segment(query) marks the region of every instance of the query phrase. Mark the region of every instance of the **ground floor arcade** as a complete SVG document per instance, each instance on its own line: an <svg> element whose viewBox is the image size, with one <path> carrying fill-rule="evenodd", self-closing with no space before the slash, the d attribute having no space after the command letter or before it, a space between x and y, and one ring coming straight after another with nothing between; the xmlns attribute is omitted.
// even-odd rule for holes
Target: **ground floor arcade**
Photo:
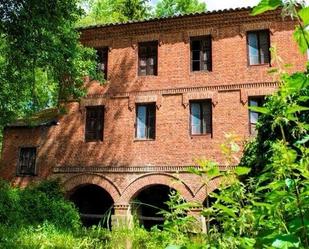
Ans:
<svg viewBox="0 0 309 249"><path fill-rule="evenodd" d="M163 210L168 210L166 202L169 198L170 191L175 190L179 192L185 201L204 204L208 194L216 189L219 184L219 178L210 182L207 187L198 176L186 173L181 173L173 174L166 172L148 172L146 173L133 174L115 173L110 174L90 173L73 173L57 175L58 178L60 175L68 198L73 201L79 210L83 224L89 226L96 224L100 224L108 228L113 227L132 226L133 220L137 221L146 228L148 229L155 225L159 227L163 224L164 220L163 215L158 213ZM200 214L201 208L193 208L188 215L195 216L200 223L201 229L205 230L205 223Z"/></svg>

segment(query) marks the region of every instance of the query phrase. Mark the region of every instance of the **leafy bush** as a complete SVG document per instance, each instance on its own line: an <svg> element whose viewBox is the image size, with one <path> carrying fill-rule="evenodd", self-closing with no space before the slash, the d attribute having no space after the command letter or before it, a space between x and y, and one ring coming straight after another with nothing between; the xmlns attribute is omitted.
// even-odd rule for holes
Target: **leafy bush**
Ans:
<svg viewBox="0 0 309 249"><path fill-rule="evenodd" d="M11 226L30 225L37 225L45 223L43 222L48 222L60 228L66 228L75 229L80 226L80 220L79 215L73 204L65 199L58 182L56 181L43 181L40 183L35 185L31 185L23 189L10 187L7 182L1 181L0 184L0 223Z"/></svg>

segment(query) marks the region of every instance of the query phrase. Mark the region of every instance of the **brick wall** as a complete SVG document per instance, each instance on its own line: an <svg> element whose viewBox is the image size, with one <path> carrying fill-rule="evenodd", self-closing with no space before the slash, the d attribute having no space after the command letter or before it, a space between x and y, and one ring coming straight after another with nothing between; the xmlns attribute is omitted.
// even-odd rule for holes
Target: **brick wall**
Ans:
<svg viewBox="0 0 309 249"><path fill-rule="evenodd" d="M216 160L224 164L220 151L220 145L225 141L224 133L236 133L243 142L249 137L248 116L248 96L268 95L276 89L275 79L267 73L270 65L248 66L247 59L246 32L250 30L269 29L271 45L275 45L283 60L294 65L292 71L303 70L306 58L298 53L297 47L292 38L294 23L290 21L282 21L279 12L271 12L258 17L250 17L246 10L161 20L149 22L92 28L82 32L81 40L85 45L94 47L109 46L108 77L107 84L103 86L88 79L85 83L88 89L88 95L79 102L71 102L66 105L67 113L61 116L58 125L46 126L34 128L5 128L0 173L2 177L22 186L29 182L52 177L60 177L65 183L66 189L70 191L80 184L95 183L107 189L113 197L115 202L127 202L138 189L150 184L160 183L166 184L174 178L182 180L177 187L188 199L202 200L206 196L201 190L202 182L195 176L185 173L185 167L195 164L196 159L204 158ZM188 101L196 99L212 99L213 131L212 136L191 136L189 128L190 121ZM135 103L156 101L156 138L152 141L136 141L135 136ZM212 35L212 72L190 72L190 36ZM138 41L158 40L158 76L137 76ZM84 138L85 120L85 106L105 105L104 141L86 143ZM18 150L19 146L38 146L37 169L38 177L16 177L16 167L18 160ZM216 187L219 181L215 181L210 187L210 192Z"/></svg>

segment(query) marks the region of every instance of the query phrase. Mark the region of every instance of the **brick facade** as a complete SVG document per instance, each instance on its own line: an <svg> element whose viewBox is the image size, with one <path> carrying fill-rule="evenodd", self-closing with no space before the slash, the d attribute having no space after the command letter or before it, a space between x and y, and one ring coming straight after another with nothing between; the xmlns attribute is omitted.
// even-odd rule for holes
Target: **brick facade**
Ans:
<svg viewBox="0 0 309 249"><path fill-rule="evenodd" d="M0 172L1 176L20 186L43 179L60 177L68 194L83 184L95 184L105 189L111 196L115 204L115 214L123 214L128 207L129 202L141 190L151 185L158 184L170 186L179 190L186 200L203 202L207 195L200 178L186 172L186 167L195 164L195 159L206 158L224 163L219 147L224 141L224 133L236 133L243 142L249 137L248 97L270 95L277 87L276 79L267 73L271 65L248 66L246 31L266 29L270 31L270 44L276 46L280 57L286 62L292 63L294 71L303 69L306 58L298 53L297 44L291 39L295 23L289 20L283 21L278 10L254 17L249 15L250 9L239 9L132 23L94 27L82 30L81 40L84 45L97 48L108 45L108 68L107 83L103 86L87 79L85 83L88 90L87 96L79 101L66 104L67 113L59 117L57 124L32 127L9 127L5 128ZM212 35L212 72L190 72L190 36ZM201 136L190 136L190 114L189 101L199 99L210 99L212 104L212 134ZM156 136L154 140L139 141L135 139L136 103L156 103ZM158 76L138 76L138 42L158 40ZM87 106L105 105L103 142L85 142L85 111ZM17 177L18 149L22 146L37 146L36 176ZM212 191L219 185L219 178L209 184L208 192Z"/></svg>

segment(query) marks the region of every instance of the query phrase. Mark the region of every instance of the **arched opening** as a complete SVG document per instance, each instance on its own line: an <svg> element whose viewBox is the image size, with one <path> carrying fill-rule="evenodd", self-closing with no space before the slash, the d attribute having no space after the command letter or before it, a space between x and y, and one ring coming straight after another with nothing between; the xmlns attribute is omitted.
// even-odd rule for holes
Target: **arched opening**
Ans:
<svg viewBox="0 0 309 249"><path fill-rule="evenodd" d="M148 229L156 225L160 228L163 225L164 221L163 215L158 213L162 210L168 210L168 207L166 203L169 199L169 194L172 189L165 185L158 184L156 185L152 185L147 187L139 192L131 203L133 208L133 212L136 214L139 221L141 225Z"/></svg>
<svg viewBox="0 0 309 249"><path fill-rule="evenodd" d="M94 225L100 225L107 228L110 228L111 222L111 215L114 213L113 206L114 203L112 198L108 192L102 188L96 185L92 184L86 184L88 185L83 185L79 187L71 194L69 198L75 205L79 211L83 225L87 227Z"/></svg>

